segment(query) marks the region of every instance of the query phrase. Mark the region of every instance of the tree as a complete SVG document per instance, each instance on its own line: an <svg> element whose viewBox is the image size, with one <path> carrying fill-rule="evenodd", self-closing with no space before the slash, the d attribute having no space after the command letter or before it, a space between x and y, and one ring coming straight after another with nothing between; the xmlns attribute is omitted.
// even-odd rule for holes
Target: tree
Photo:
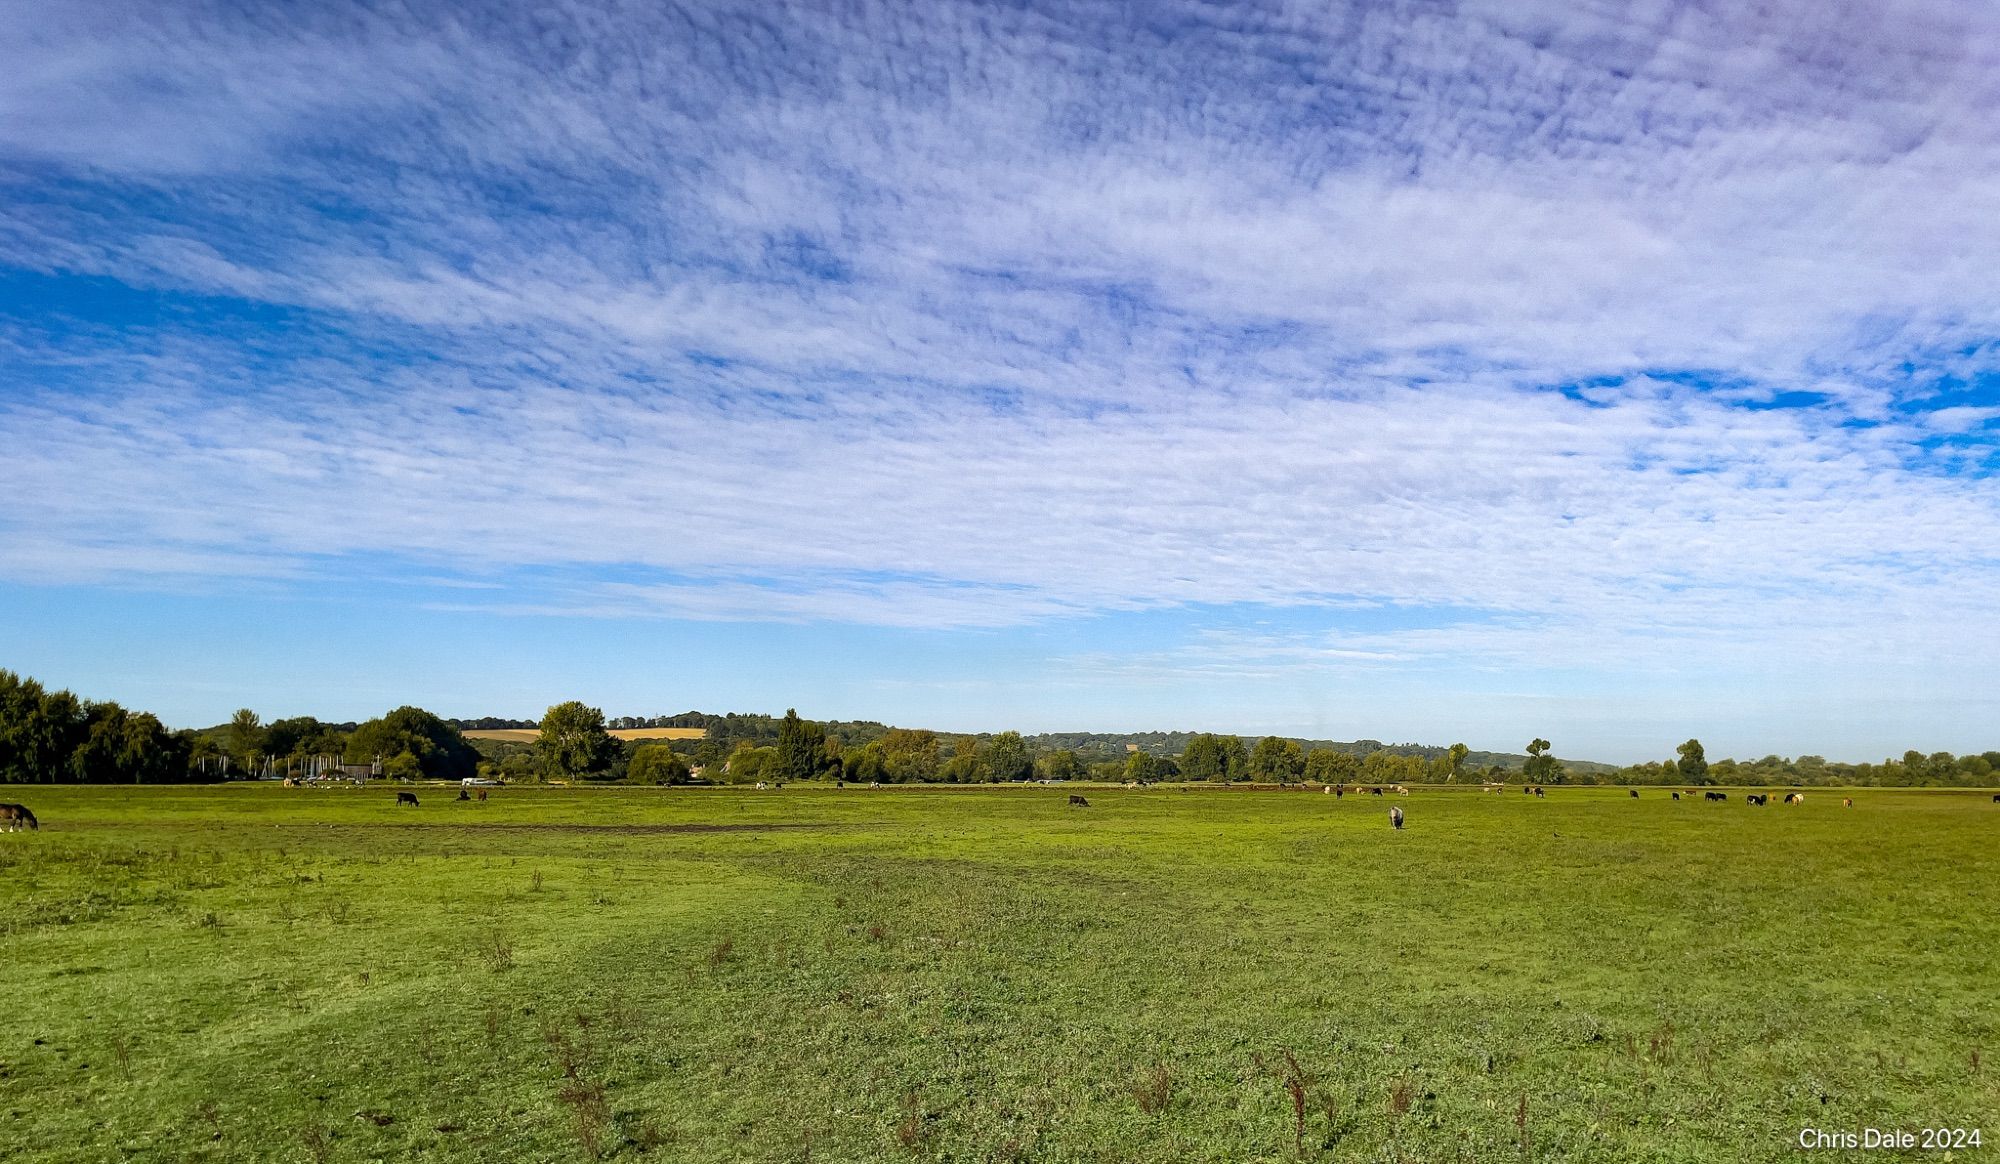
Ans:
<svg viewBox="0 0 2000 1164"><path fill-rule="evenodd" d="M1691 738L1675 749L1677 756L1676 768L1685 782L1700 785L1707 783L1709 776L1709 766L1706 760L1703 746L1698 739Z"/></svg>
<svg viewBox="0 0 2000 1164"><path fill-rule="evenodd" d="M1308 780L1324 784L1344 783L1353 780L1359 775L1361 768L1361 758L1351 754L1327 748L1315 749L1307 755L1305 773Z"/></svg>
<svg viewBox="0 0 2000 1164"><path fill-rule="evenodd" d="M541 721L536 746L545 773L552 777L576 778L606 772L618 754L618 744L605 728L603 711L573 700L549 707Z"/></svg>
<svg viewBox="0 0 2000 1164"><path fill-rule="evenodd" d="M826 734L823 726L815 722L801 719L795 709L788 709L779 729L775 764L766 776L779 781L805 781L815 779L823 770L826 759Z"/></svg>
<svg viewBox="0 0 2000 1164"><path fill-rule="evenodd" d="M1225 779L1232 781L1243 781L1249 779L1247 750L1240 738L1232 735L1223 735L1218 738Z"/></svg>
<svg viewBox="0 0 2000 1164"><path fill-rule="evenodd" d="M224 745L230 758L248 775L253 775L265 746L265 732L259 715L253 709L241 708L234 713L224 732Z"/></svg>
<svg viewBox="0 0 2000 1164"><path fill-rule="evenodd" d="M380 758L386 775L393 760L398 772L411 772L410 761L415 763L415 773L426 779L459 780L475 775L478 755L456 727L424 709L405 705L359 726L348 738L345 753L346 763L369 764ZM409 754L410 762L398 760L405 753Z"/></svg>
<svg viewBox="0 0 2000 1164"><path fill-rule="evenodd" d="M1447 752L1448 763L1446 782L1454 782L1461 773L1463 764L1470 750L1463 742L1451 744Z"/></svg>
<svg viewBox="0 0 2000 1164"><path fill-rule="evenodd" d="M1224 779L1226 770L1219 739L1213 734L1201 733L1191 737L1181 756L1181 767L1186 779L1204 781Z"/></svg>
<svg viewBox="0 0 2000 1164"><path fill-rule="evenodd" d="M1157 758L1143 751L1135 751L1128 754L1124 772L1125 778L1130 781L1151 783L1158 778L1160 762Z"/></svg>
<svg viewBox="0 0 2000 1164"><path fill-rule="evenodd" d="M1081 779L1085 773L1085 769L1075 751L1067 749L1059 749L1041 757L1037 764L1037 768L1043 778L1053 780L1072 780Z"/></svg>
<svg viewBox="0 0 2000 1164"><path fill-rule="evenodd" d="M1284 783L1288 783L1303 775L1306 759L1303 749L1297 741L1268 735L1259 741L1249 757L1249 772L1253 779Z"/></svg>
<svg viewBox="0 0 2000 1164"><path fill-rule="evenodd" d="M982 758L993 780L1007 782L1027 780L1032 777L1034 770L1033 756L1023 737L1016 731L1005 731L994 736L982 750Z"/></svg>
<svg viewBox="0 0 2000 1164"><path fill-rule="evenodd" d="M636 749L628 765L626 779L634 784L684 784L690 777L690 769L686 762L667 745L645 745Z"/></svg>
<svg viewBox="0 0 2000 1164"><path fill-rule="evenodd" d="M1527 747L1528 757L1523 766L1523 777L1530 783L1560 783L1564 778L1561 762L1549 754L1551 743L1545 739L1535 738Z"/></svg>

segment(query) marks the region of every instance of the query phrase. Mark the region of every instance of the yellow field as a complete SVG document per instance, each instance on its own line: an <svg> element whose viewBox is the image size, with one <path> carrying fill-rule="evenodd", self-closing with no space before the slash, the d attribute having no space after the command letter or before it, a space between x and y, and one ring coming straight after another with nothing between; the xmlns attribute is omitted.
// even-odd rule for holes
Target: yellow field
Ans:
<svg viewBox="0 0 2000 1164"><path fill-rule="evenodd" d="M609 729L609 735L622 740L677 739L699 739L704 737L706 729L698 728L665 728ZM539 737L538 729L493 729L489 730L469 730L462 733L468 738L532 743Z"/></svg>

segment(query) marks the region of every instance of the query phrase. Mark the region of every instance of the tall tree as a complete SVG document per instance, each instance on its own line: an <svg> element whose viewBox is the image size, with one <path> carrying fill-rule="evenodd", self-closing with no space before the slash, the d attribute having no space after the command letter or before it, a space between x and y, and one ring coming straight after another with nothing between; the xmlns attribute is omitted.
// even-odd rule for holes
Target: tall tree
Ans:
<svg viewBox="0 0 2000 1164"><path fill-rule="evenodd" d="M1523 766L1523 776L1529 783L1558 783L1562 781L1563 771L1561 763L1549 753L1552 745L1546 739L1536 738L1527 747L1528 757Z"/></svg>
<svg viewBox="0 0 2000 1164"><path fill-rule="evenodd" d="M1706 760L1703 746L1698 739L1691 738L1676 748L1677 757L1676 767L1684 782L1700 785L1708 782L1709 766Z"/></svg>
<svg viewBox="0 0 2000 1164"><path fill-rule="evenodd" d="M991 738L982 750L982 758L992 779L1004 782L1022 781L1032 777L1034 769L1033 755L1020 733L1016 731L1004 731Z"/></svg>
<svg viewBox="0 0 2000 1164"><path fill-rule="evenodd" d="M801 719L795 709L788 709L779 727L776 764L766 776L781 781L803 781L815 779L821 773L825 761L826 735L823 726L816 722Z"/></svg>
<svg viewBox="0 0 2000 1164"><path fill-rule="evenodd" d="M608 770L618 754L618 742L606 731L603 710L572 700L549 707L541 721L536 746L545 773L553 777L574 778L603 773Z"/></svg>
<svg viewBox="0 0 2000 1164"><path fill-rule="evenodd" d="M1219 737L1209 733L1199 733L1192 737L1184 749L1180 763L1183 775L1190 780L1205 781L1226 779L1226 766Z"/></svg>
<svg viewBox="0 0 2000 1164"><path fill-rule="evenodd" d="M1297 741L1268 735L1259 741L1249 757L1249 771L1252 779L1288 783L1303 775L1306 761L1303 749Z"/></svg>
<svg viewBox="0 0 2000 1164"><path fill-rule="evenodd" d="M1448 764L1446 783L1455 782L1462 771L1462 767L1470 750L1463 742L1451 744L1447 752Z"/></svg>
<svg viewBox="0 0 2000 1164"><path fill-rule="evenodd" d="M252 709L240 708L233 715L224 732L225 747L233 762L241 768L245 775L253 775L265 748L265 733L260 716Z"/></svg>

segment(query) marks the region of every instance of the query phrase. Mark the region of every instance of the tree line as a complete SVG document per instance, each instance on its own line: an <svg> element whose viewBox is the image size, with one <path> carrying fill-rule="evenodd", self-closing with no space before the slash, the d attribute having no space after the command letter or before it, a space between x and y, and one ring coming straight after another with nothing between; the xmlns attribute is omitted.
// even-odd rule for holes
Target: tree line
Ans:
<svg viewBox="0 0 2000 1164"><path fill-rule="evenodd" d="M511 719L449 720L409 705L364 722L329 723L306 715L265 722L251 708L207 729L169 729L150 713L130 711L113 702L90 702L0 669L0 783L166 783L326 771L334 765L363 766L387 778L457 780L476 775L513 780L564 779L656 784L831 780L892 784L974 784L1056 780L1394 784L1521 780L1534 783L1946 786L2000 785L2000 751L1965 756L1911 751L1878 764L1830 762L1819 756L1709 761L1699 740L1689 739L1670 760L1616 767L1557 759L1548 740L1537 737L1517 756L1474 751L1461 742L1445 747L1325 742L1267 735L1250 744L1234 734L1198 733L951 734L864 721L812 721L789 709L783 716L731 713L607 719L602 710L574 700L551 706L539 721ZM706 735L692 740L621 741L609 733L619 726L701 727ZM532 742L469 740L463 730L536 729Z"/></svg>

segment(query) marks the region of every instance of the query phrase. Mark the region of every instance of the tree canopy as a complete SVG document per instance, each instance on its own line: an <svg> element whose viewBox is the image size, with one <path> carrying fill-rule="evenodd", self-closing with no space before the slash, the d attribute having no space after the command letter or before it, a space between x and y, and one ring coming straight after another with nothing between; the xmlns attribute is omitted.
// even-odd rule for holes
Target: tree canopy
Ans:
<svg viewBox="0 0 2000 1164"><path fill-rule="evenodd" d="M620 753L617 741L606 731L603 710L572 700L549 707L541 721L536 746L545 774L551 777L574 778L606 773Z"/></svg>

